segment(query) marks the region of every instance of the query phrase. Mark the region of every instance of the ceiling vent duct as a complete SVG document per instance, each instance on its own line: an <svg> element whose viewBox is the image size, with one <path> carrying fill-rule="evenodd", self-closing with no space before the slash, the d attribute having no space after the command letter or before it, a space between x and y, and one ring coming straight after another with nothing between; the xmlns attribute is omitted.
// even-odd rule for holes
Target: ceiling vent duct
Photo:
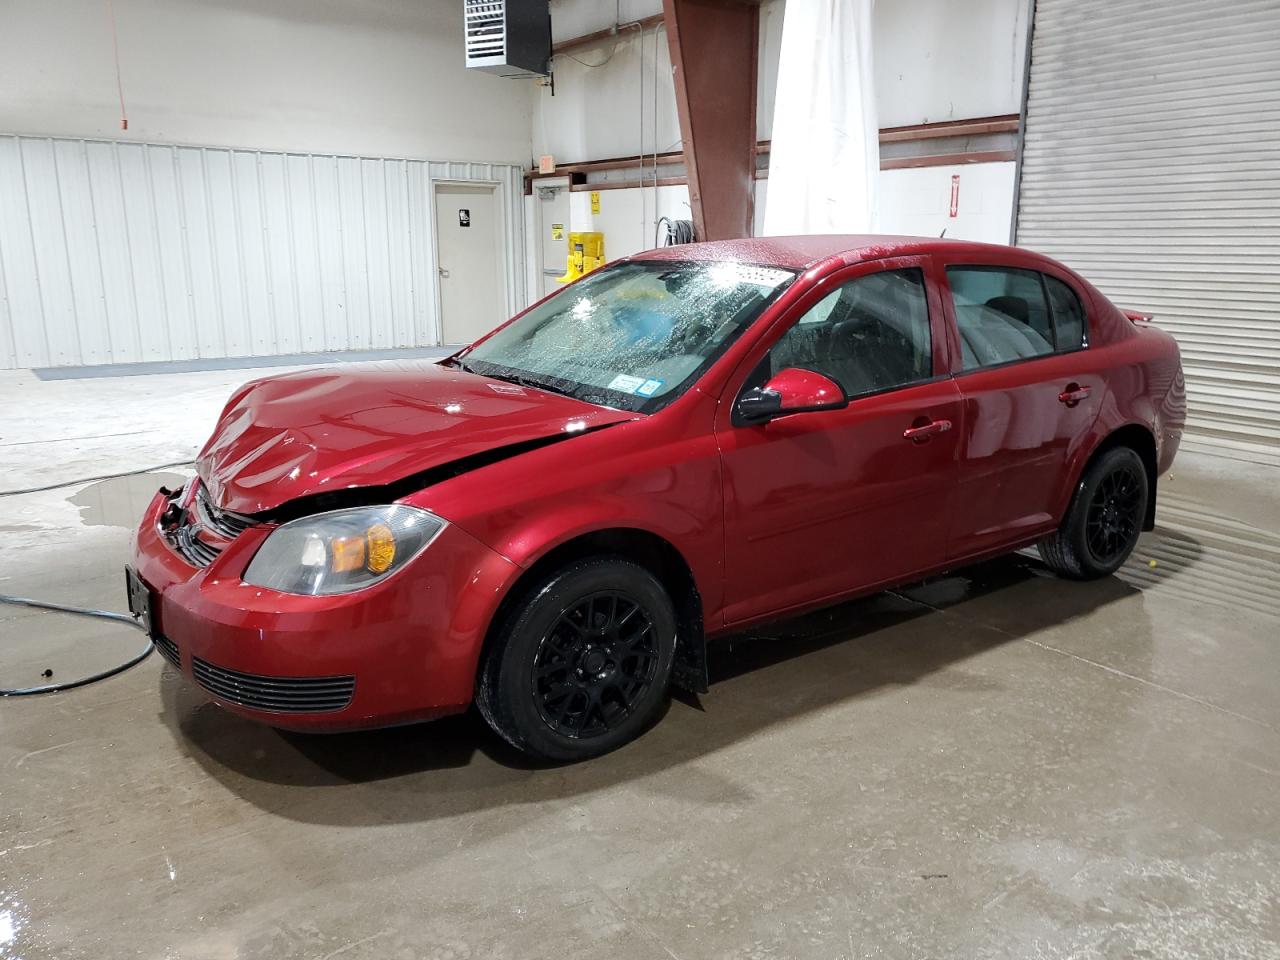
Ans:
<svg viewBox="0 0 1280 960"><path fill-rule="evenodd" d="M550 14L548 0L464 0L466 67L482 70L505 77L548 76L551 51Z"/></svg>

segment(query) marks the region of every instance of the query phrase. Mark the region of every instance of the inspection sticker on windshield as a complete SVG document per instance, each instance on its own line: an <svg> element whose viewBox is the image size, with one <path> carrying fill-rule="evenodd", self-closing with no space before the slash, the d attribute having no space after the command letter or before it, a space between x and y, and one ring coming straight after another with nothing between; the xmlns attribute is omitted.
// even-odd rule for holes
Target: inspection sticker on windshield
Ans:
<svg viewBox="0 0 1280 960"><path fill-rule="evenodd" d="M636 394L647 383L644 378L632 376L624 374L619 374L608 384L608 388L620 392L630 394Z"/></svg>
<svg viewBox="0 0 1280 960"><path fill-rule="evenodd" d="M624 393L646 397L652 397L659 391L664 384L664 380L654 379L649 379L619 373L608 385L609 389Z"/></svg>

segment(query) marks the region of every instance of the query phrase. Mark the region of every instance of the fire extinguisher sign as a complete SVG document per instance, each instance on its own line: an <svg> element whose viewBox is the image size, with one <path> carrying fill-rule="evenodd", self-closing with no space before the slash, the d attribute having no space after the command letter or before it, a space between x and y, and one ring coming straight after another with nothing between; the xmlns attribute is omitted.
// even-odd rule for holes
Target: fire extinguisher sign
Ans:
<svg viewBox="0 0 1280 960"><path fill-rule="evenodd" d="M960 174L954 174L951 178L949 217L955 219L958 215L958 208L960 185Z"/></svg>

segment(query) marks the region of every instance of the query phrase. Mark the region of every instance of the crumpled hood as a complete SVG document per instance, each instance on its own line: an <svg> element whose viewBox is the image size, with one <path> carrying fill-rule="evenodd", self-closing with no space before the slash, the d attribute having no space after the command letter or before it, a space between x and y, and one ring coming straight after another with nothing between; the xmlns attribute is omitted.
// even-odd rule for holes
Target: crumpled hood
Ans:
<svg viewBox="0 0 1280 960"><path fill-rule="evenodd" d="M632 419L636 413L605 408L571 398L476 375L428 361L398 363L395 368L323 368L253 380L233 396L196 462L197 472L217 507L240 513L257 514L303 496L391 483L432 467L499 448Z"/></svg>

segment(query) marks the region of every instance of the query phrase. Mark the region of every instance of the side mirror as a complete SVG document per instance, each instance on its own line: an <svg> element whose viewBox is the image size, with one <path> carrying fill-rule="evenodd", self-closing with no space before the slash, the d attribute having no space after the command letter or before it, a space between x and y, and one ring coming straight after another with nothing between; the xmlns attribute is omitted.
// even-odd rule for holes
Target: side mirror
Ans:
<svg viewBox="0 0 1280 960"><path fill-rule="evenodd" d="M838 383L823 375L803 368L787 368L777 373L763 386L745 391L738 399L735 409L735 418L744 423L761 423L777 417L798 413L840 409L848 406L848 397Z"/></svg>

